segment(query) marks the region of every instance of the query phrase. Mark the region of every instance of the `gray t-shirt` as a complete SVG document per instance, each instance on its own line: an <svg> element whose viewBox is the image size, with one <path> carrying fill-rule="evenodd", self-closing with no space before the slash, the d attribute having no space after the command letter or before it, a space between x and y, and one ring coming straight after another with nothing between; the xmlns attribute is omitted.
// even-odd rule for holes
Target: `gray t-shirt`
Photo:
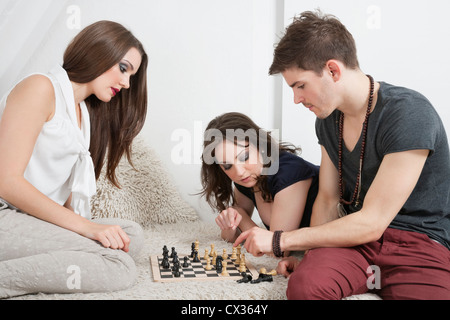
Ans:
<svg viewBox="0 0 450 320"><path fill-rule="evenodd" d="M410 196L389 227L398 229L423 233L450 249L450 157L448 139L441 119L429 101L422 95L412 90L381 82L376 106L369 118L360 200L363 200L377 172L383 158L387 154L409 150L426 149L431 150L417 184ZM316 119L316 133L320 143L327 151L333 163L338 167L338 150L339 124L340 111L336 110L324 120ZM345 186L344 199L350 200L355 186L359 163L362 136L353 151L349 152L343 143L343 178ZM351 208L347 208L349 212L355 212Z"/></svg>

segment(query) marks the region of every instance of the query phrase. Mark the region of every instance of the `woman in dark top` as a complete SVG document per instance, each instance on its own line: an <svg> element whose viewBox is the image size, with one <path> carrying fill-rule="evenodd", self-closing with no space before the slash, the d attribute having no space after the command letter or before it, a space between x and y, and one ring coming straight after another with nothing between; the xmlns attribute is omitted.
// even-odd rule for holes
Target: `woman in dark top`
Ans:
<svg viewBox="0 0 450 320"><path fill-rule="evenodd" d="M220 212L215 221L222 230L221 236L225 240L233 242L241 232L256 226L251 218L255 207L266 228L273 231L278 230L288 231L309 225L313 203L317 194L319 167L308 162L297 155L299 149L287 144L276 142L269 133L258 126L248 117L240 113L233 112L221 115L211 121L205 131L201 176L203 189L201 194L205 197L210 206Z"/></svg>

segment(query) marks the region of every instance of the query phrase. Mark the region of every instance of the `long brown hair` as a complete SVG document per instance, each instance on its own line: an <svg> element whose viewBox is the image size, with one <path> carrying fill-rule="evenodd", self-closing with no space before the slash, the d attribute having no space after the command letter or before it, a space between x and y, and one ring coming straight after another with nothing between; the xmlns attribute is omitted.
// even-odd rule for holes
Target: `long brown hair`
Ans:
<svg viewBox="0 0 450 320"><path fill-rule="evenodd" d="M130 86L128 90L121 90L114 99L107 103L101 101L93 94L85 100L89 111L91 126L90 153L94 163L96 179L99 178L107 154L106 176L115 186L120 187L114 170L125 153L128 160L132 165L131 154L132 142L144 125L147 112L147 74L148 57L140 41L135 38L132 33L118 23L110 21L99 21L85 28L74 38L65 51L63 67L68 74L70 80L79 83L87 83L95 79L118 63L131 48L135 48L140 52L142 59L140 67L136 74L130 78Z"/></svg>
<svg viewBox="0 0 450 320"><path fill-rule="evenodd" d="M270 75L278 74L292 67L296 67L306 70L311 70L321 76L326 63L331 59L336 59L344 63L348 68L355 69L359 67L356 45L353 37L343 24L335 17L331 15L326 15L319 10L316 12L306 11L299 16L294 18L293 23L287 27L285 34L275 48L273 62L269 70Z"/></svg>
<svg viewBox="0 0 450 320"><path fill-rule="evenodd" d="M204 150L202 157L201 177L202 189L200 195L204 196L209 205L213 208L219 211L225 210L229 205L235 205L235 199L233 190L232 181L223 171L220 167L218 161L211 161L208 157L210 152L212 157L215 157L214 149L219 143L225 139L230 138L228 132L232 131L239 134L233 136L233 143L237 144L240 139L239 132L243 133L242 137L248 142L253 139L253 143L258 149L264 159L263 162L265 167L269 167L273 164L272 161L278 161L278 159L273 159L274 155L267 151L277 148L277 155L282 151L296 153L300 150L292 145L275 141L270 132L263 129L256 124L247 116L241 113L235 112L229 112L221 115L210 121L205 131L204 142L203 144ZM261 196L267 203L273 200L270 192L267 186L267 175L258 176L257 183L254 188L261 192ZM265 152L259 149L264 146ZM251 137L252 132L256 135ZM220 135L219 139L215 139Z"/></svg>

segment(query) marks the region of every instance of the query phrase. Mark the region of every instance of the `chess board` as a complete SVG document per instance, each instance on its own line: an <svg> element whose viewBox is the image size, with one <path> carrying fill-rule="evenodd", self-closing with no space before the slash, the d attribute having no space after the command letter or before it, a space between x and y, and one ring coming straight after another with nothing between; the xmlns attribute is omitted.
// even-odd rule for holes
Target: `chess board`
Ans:
<svg viewBox="0 0 450 320"><path fill-rule="evenodd" d="M193 258L188 255L188 267L182 267L184 261L183 260L185 255L179 255L180 265L180 277L174 277L172 270L172 259L169 259L170 264L170 268L165 269L160 265L164 257L153 254L150 258L153 277L154 281L159 282L195 281L227 280L237 280L242 279L242 276L238 269L239 265L235 264L233 260L229 257L225 260L227 263L227 271L230 276L224 276L215 270L215 266L210 270L205 270L206 261L203 257L199 257L200 262L193 262ZM249 261L246 261L246 272L251 275L253 279L257 278L259 274Z"/></svg>

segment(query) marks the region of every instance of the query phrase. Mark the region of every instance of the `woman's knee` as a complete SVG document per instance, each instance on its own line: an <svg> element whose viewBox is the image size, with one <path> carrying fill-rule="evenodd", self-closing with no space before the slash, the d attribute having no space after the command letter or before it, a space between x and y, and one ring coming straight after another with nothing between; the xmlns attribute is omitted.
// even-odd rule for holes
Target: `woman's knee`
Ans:
<svg viewBox="0 0 450 320"><path fill-rule="evenodd" d="M101 263L105 265L104 274L100 275L97 272L97 275L93 274L95 278L89 279L94 287L98 286L100 290L97 289L93 291L115 291L124 290L133 286L137 278L137 268L134 260L126 253L121 250L105 249L108 251L114 251L108 254L102 254L102 261Z"/></svg>

